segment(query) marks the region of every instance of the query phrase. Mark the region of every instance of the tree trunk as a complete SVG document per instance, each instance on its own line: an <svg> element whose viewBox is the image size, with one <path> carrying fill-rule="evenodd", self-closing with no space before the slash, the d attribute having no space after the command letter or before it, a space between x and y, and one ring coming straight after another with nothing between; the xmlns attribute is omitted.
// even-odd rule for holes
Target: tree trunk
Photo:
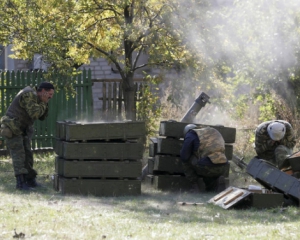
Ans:
<svg viewBox="0 0 300 240"><path fill-rule="evenodd" d="M126 119L129 120L135 121L136 119L136 114L135 91L135 87L133 79L134 74L133 69L132 61L133 47L133 43L128 36L130 35L130 31L128 31L124 38L125 61L125 69L127 69L125 72L125 79L123 78L124 83L123 86L123 90L125 106ZM133 16L134 16L133 10L133 6L131 5L135 3L134 2L130 5L125 6L124 11L125 22L127 26L130 30L133 20Z"/></svg>
<svg viewBox="0 0 300 240"><path fill-rule="evenodd" d="M125 89L124 90L124 97L125 107L126 119L129 120L136 121L136 111L135 94L135 88L133 87Z"/></svg>

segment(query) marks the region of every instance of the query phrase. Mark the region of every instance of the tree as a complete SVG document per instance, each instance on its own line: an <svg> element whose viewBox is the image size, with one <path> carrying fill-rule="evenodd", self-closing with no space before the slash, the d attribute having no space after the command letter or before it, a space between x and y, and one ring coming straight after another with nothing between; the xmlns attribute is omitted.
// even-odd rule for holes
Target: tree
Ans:
<svg viewBox="0 0 300 240"><path fill-rule="evenodd" d="M185 45L180 38L181 32L173 28L170 16L176 9L175 1L167 0L160 1L156 0L114 0L110 1L100 0L49 0L45 1L39 0L5 0L0 3L1 8L0 15L2 22L0 26L0 42L13 44L14 58L31 59L35 53L42 54L45 60L51 64L52 68L66 74L70 74L76 67L89 62L89 57L101 57L114 64L122 79L125 102L126 118L135 120L135 113L134 98L135 90L133 78L136 70L149 66L154 66L167 68L183 62L190 57ZM140 65L139 58L144 53L148 55L148 62Z"/></svg>
<svg viewBox="0 0 300 240"><path fill-rule="evenodd" d="M298 88L300 76L299 65L300 34L299 21L300 4L298 0L285 1L269 0L225 0L221 1L197 0L161 0L114 0L110 1L98 0L3 0L0 4L0 16L2 21L0 25L0 41L7 44L13 42L15 58L32 59L34 53L40 53L58 71L69 74L80 65L88 62L90 57L103 57L115 65L123 81L127 119L134 119L134 85L133 81L136 70L143 69L146 65L173 69L180 78L178 81L172 81L177 87L176 97L171 98L177 105L187 88L199 87L213 97L212 101L224 108L229 108L232 115L240 119L244 117L249 105L262 105L260 119L282 117L280 103L285 100L284 106L291 106L296 115L300 110L299 105L300 93ZM146 64L140 65L138 59L144 53L149 56ZM189 87L187 79L192 79L193 86Z"/></svg>

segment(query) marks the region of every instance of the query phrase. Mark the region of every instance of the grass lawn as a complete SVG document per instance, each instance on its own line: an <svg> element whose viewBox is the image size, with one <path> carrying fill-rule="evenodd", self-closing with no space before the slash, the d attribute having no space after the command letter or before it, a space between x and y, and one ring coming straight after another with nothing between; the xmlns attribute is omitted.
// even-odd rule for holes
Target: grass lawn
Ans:
<svg viewBox="0 0 300 240"><path fill-rule="evenodd" d="M54 155L35 155L36 167L39 173L38 180L47 187L28 193L15 190L15 182L10 161L6 159L0 160L0 220L0 239L24 238L29 239L166 239L300 239L300 209L296 207L278 208L260 210L252 208L245 210L226 210L206 202L216 194L179 192L163 192L155 190L143 183L141 196L111 197L78 196L64 196L53 190L51 176L54 172ZM177 204L178 201L195 202L205 203L201 206L181 206Z"/></svg>

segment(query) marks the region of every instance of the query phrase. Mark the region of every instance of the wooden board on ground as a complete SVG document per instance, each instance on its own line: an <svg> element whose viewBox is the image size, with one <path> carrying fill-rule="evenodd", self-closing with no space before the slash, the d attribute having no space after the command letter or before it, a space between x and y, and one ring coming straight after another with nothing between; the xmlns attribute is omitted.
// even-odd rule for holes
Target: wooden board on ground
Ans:
<svg viewBox="0 0 300 240"><path fill-rule="evenodd" d="M154 157L157 155L170 155L179 157L180 155L180 150L182 146L183 142L183 139L167 138L161 137L157 137L159 138L153 138L149 139L151 140L149 144L149 155L150 157ZM233 145L229 144L225 144L225 154L227 159L231 161L233 154Z"/></svg>
<svg viewBox="0 0 300 240"><path fill-rule="evenodd" d="M183 132L184 128L188 123L179 122L171 121L162 121L161 123L160 121L159 134L160 136L164 136L178 138L183 138ZM206 125L194 123L192 123L202 128L207 127L211 127L216 129L220 132L223 137L225 142L228 143L234 143L236 138L236 128L226 127L219 125Z"/></svg>
<svg viewBox="0 0 300 240"><path fill-rule="evenodd" d="M63 194L68 195L81 195L85 196L90 195L100 197L108 197L129 196L135 196L141 194L141 180L117 180L111 179L107 180L97 179L83 179L67 178L56 176L54 183L54 189L59 191Z"/></svg>
<svg viewBox="0 0 300 240"><path fill-rule="evenodd" d="M271 192L262 192L264 191L257 192L253 192L247 189L238 188L230 186L226 189L209 200L208 203L213 203L211 204L217 205L225 209L234 208L244 208L253 207L262 209L263 208L268 208L281 207L284 201L283 194L279 193Z"/></svg>
<svg viewBox="0 0 300 240"><path fill-rule="evenodd" d="M56 156L55 163L55 170L58 175L65 177L71 177L106 178L136 178L140 177L141 173L142 165L141 161L93 161L87 161L67 160Z"/></svg>
<svg viewBox="0 0 300 240"><path fill-rule="evenodd" d="M191 202L177 202L178 205L185 206L203 206L204 204L205 203Z"/></svg>
<svg viewBox="0 0 300 240"><path fill-rule="evenodd" d="M84 143L72 142L68 142L62 141L57 139L54 149L56 154L62 158L75 160L78 159L97 159L101 160L106 159L121 159L119 160L130 159L137 160L142 159L143 155L144 148L142 143L129 143L131 142L120 143L106 142L108 143L98 142L90 142Z"/></svg>
<svg viewBox="0 0 300 240"><path fill-rule="evenodd" d="M124 139L137 139L145 137L146 133L146 129L145 122L141 121L111 122L112 123L96 122L70 122L58 121L56 125L57 129L57 138L63 139L67 141L76 141L99 140Z"/></svg>

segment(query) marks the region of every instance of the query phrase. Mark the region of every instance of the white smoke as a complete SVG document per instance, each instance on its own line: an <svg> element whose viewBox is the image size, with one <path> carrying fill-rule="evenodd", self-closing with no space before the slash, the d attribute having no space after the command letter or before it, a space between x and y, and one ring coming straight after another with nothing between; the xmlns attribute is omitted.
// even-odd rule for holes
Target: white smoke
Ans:
<svg viewBox="0 0 300 240"><path fill-rule="evenodd" d="M278 83L282 86L282 91L286 89L285 81L288 77L287 72L292 74L294 69L299 68L300 50L300 0L294 0L285 1L273 0L219 0L203 1L183 0L180 2L179 13L173 15L174 27L184 25L185 35L184 40L190 50L197 53L199 60L205 63L208 70L216 65L226 61L236 73L243 72L247 74L244 78L248 81L239 89L245 95L249 90L248 84L258 84L262 82L272 81ZM225 115L221 112L212 113L209 115L215 115L212 119L202 109L200 115L207 115L201 121L211 122L213 118L220 123L225 120ZM209 77L203 81L211 81ZM212 99L216 96L210 95ZM217 84L214 89L218 89ZM215 116L224 116L223 118ZM289 96L293 94L285 94Z"/></svg>
<svg viewBox="0 0 300 240"><path fill-rule="evenodd" d="M295 66L297 62L296 53L299 52L300 35L299 28L300 20L299 16L300 12L300 1L296 0L282 1L273 0L225 1L210 1L210 4L200 4L195 1L189 0L184 0L182 4L186 7L178 8L182 10L173 20L177 26L186 21L186 39L187 43L193 51L197 51L199 57L209 65L224 58L232 62L237 69L247 65L256 66L259 68L264 67L268 70L280 71L280 68L287 68Z"/></svg>

